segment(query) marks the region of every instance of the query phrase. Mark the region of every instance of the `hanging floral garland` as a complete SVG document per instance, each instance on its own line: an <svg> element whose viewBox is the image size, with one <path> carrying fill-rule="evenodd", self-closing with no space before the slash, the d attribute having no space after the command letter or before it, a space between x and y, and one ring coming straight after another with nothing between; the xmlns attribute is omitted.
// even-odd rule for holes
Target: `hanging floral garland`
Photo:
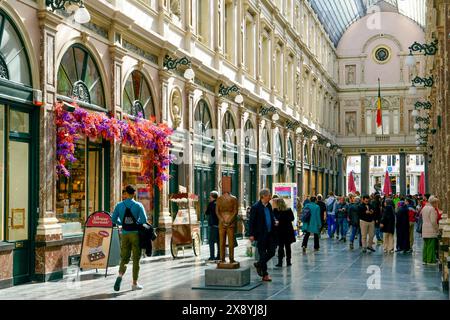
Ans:
<svg viewBox="0 0 450 320"><path fill-rule="evenodd" d="M120 120L102 113L94 112L89 112L79 107L74 103L71 105L76 109L72 112L66 111L62 102L57 102L55 106L55 119L57 130L57 174L69 177L70 173L66 166L68 162L72 163L78 160L74 156L76 142L84 136L93 139L102 138L111 142L120 142L143 150L144 154L143 169L141 175L144 181L149 185L156 184L161 191L164 181L168 181L169 177L168 173L170 164L173 160L173 156L169 154L169 149L171 145L169 137L174 131L165 124L156 124L153 119L149 120L143 119L141 116L134 119L128 118Z"/></svg>

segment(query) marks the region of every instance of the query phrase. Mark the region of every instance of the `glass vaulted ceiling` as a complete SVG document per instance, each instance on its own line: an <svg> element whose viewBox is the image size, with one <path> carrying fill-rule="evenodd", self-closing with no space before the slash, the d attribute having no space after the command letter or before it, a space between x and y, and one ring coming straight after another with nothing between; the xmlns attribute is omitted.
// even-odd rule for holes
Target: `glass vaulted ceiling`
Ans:
<svg viewBox="0 0 450 320"><path fill-rule="evenodd" d="M367 14L369 8L373 5L385 6L387 4L392 6L388 7L410 18L419 24L423 29L425 25L426 9L425 0L339 0L308 0L331 39L336 47L340 39L349 26L354 22L363 17Z"/></svg>

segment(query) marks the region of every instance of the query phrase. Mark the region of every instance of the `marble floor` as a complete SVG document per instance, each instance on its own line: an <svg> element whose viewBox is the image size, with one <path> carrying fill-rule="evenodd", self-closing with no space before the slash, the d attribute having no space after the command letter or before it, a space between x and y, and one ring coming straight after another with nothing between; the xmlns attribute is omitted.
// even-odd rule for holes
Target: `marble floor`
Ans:
<svg viewBox="0 0 450 320"><path fill-rule="evenodd" d="M78 281L75 276L66 276L63 280L44 283L32 283L0 290L0 299L138 299L189 300L206 299L229 300L389 300L449 300L449 292L443 292L438 266L423 266L421 260L422 240L417 238L413 254L396 253L389 255L384 254L381 246L376 247L377 251L373 253L362 253L356 244L355 250L349 250L348 244L324 237L320 241L321 248L319 252L312 252L313 240L311 238L306 255L302 254L300 240L292 245L293 251L292 266L277 268L275 258L269 262L269 272L273 281L264 283L249 291L209 290L192 289L204 283L204 269L216 267L204 260L209 256L207 246L202 246L202 257L195 257L190 250L186 250L184 257L174 260L169 256L148 258L141 263L140 282L145 288L141 291L131 291L131 264L122 283L122 290L117 293L112 290L118 267L111 268L106 279L103 274L84 272ZM240 240L235 255L242 266L252 266L254 258L246 256L246 245L248 240ZM252 267L252 282L260 282L256 269Z"/></svg>

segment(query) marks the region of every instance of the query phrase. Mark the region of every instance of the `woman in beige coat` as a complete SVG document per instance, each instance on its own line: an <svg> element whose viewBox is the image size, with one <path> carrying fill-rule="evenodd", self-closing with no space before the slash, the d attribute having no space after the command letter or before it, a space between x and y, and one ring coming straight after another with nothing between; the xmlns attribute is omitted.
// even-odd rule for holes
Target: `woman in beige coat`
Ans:
<svg viewBox="0 0 450 320"><path fill-rule="evenodd" d="M423 264L429 264L433 265L436 264L436 256L437 240L439 232L438 217L437 209L439 201L437 197L431 195L428 202L421 211L422 221L423 221L422 230L422 237L424 241L423 252Z"/></svg>

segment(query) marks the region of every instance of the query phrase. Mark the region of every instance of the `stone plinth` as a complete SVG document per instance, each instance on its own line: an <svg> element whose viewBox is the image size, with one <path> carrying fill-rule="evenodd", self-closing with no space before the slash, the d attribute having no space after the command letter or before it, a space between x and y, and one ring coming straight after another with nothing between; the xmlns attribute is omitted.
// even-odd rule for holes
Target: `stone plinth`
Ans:
<svg viewBox="0 0 450 320"><path fill-rule="evenodd" d="M240 267L240 266L239 262L228 263L226 262L219 262L217 265L217 269L239 269Z"/></svg>
<svg viewBox="0 0 450 320"><path fill-rule="evenodd" d="M251 275L249 266L245 268L233 269L209 269L205 270L205 285L208 286L235 287L242 287L250 284Z"/></svg>

